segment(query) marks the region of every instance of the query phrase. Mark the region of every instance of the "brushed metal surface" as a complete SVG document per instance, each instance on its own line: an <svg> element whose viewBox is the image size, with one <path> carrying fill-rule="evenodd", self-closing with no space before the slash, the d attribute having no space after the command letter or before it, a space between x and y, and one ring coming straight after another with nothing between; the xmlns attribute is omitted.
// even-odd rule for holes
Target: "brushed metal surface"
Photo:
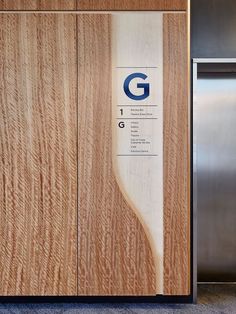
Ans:
<svg viewBox="0 0 236 314"><path fill-rule="evenodd" d="M236 34L235 30L236 26L236 4L235 0L191 0L191 54L193 58L234 58L236 55Z"/></svg>
<svg viewBox="0 0 236 314"><path fill-rule="evenodd" d="M205 73L198 73L197 80L197 84L194 90L193 126L194 152L194 181L196 185L194 196L194 203L197 208L198 232L198 243L197 247L198 255L198 281L236 281L236 73L209 73L202 71Z"/></svg>

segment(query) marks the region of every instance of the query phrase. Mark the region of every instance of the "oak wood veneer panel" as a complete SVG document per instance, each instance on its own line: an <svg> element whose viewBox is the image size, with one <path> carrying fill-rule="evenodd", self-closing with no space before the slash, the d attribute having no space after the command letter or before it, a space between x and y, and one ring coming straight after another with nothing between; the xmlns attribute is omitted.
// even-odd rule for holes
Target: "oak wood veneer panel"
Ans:
<svg viewBox="0 0 236 314"><path fill-rule="evenodd" d="M0 177L0 253L0 295L77 295L77 143L77 90L76 17L68 14L12 14L0 14Z"/></svg>
<svg viewBox="0 0 236 314"><path fill-rule="evenodd" d="M130 12L112 14L112 58L113 72L112 76L113 86L113 91L112 95L113 103L113 162L116 176L119 180L119 185L134 209L143 225L151 245L156 267L156 294L163 294L163 174L163 78L163 12L144 12L140 13ZM144 100L133 100L125 94L124 83L128 76L139 71L146 75L150 88L149 96ZM134 93L139 92L134 83L130 88ZM124 123L124 129L117 126L120 122Z"/></svg>
<svg viewBox="0 0 236 314"><path fill-rule="evenodd" d="M0 10L76 10L76 0L0 0Z"/></svg>
<svg viewBox="0 0 236 314"><path fill-rule="evenodd" d="M77 9L80 10L164 10L162 11L169 10L187 10L187 0L77 0Z"/></svg>
<svg viewBox="0 0 236 314"><path fill-rule="evenodd" d="M189 169L189 145L188 130L189 126L188 115L188 77L187 34L187 19L186 14L164 14L164 119L164 294L171 295L188 295L190 292L190 214L189 193L190 185L189 178L190 174Z"/></svg>
<svg viewBox="0 0 236 314"><path fill-rule="evenodd" d="M78 238L78 295L156 295L156 284L154 260L148 239L140 222L120 191L112 167L112 74L111 53L111 16L103 14L80 14L78 18L78 113L78 193L79 197Z"/></svg>

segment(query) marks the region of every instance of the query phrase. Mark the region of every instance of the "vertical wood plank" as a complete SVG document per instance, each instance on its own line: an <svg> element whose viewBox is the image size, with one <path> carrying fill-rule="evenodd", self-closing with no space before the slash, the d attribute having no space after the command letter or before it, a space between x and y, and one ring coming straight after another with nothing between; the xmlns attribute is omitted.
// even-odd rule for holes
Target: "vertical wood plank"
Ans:
<svg viewBox="0 0 236 314"><path fill-rule="evenodd" d="M156 269L156 294L163 294L163 178L163 25L162 12L155 12L129 13L117 13L112 15L112 57L113 71L112 75L113 87L112 95L113 101L113 157L114 171L119 181L119 185L144 227L152 248ZM146 75L150 88L150 95L144 100L132 100L124 93L124 80L132 73L137 73L137 70ZM119 122L125 122L125 128L118 128ZM138 92L134 83L130 90Z"/></svg>
<svg viewBox="0 0 236 314"><path fill-rule="evenodd" d="M156 295L156 288L155 268L153 256L148 239L140 222L120 191L112 167L112 84L111 43L111 16L103 14L79 14L78 19L78 106L79 113L78 118L78 196L79 211L78 224L78 295Z"/></svg>
<svg viewBox="0 0 236 314"><path fill-rule="evenodd" d="M75 295L77 291L77 152L77 123L76 119L77 105L77 92L76 17L68 14L0 14L0 21L0 177L0 253L0 295Z"/></svg>
<svg viewBox="0 0 236 314"><path fill-rule="evenodd" d="M131 0L77 0L77 9L80 10L158 10L162 11L169 10L187 10L187 0Z"/></svg>
<svg viewBox="0 0 236 314"><path fill-rule="evenodd" d="M190 293L190 208L189 197L190 181L189 162L190 164L189 153L188 86L187 27L187 19L186 14L164 14L164 294L171 295L186 295Z"/></svg>
<svg viewBox="0 0 236 314"><path fill-rule="evenodd" d="M76 0L0 0L0 10L76 10Z"/></svg>

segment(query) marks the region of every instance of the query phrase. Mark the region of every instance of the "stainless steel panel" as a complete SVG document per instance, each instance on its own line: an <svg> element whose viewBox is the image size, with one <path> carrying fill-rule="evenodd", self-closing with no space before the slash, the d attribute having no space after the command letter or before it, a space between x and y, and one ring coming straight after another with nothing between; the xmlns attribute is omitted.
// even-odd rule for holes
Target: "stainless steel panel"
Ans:
<svg viewBox="0 0 236 314"><path fill-rule="evenodd" d="M197 208L198 232L198 243L197 247L198 255L198 281L236 281L236 75L233 73L198 73L197 80L194 90L193 126L194 180L194 188L193 192L194 204Z"/></svg>

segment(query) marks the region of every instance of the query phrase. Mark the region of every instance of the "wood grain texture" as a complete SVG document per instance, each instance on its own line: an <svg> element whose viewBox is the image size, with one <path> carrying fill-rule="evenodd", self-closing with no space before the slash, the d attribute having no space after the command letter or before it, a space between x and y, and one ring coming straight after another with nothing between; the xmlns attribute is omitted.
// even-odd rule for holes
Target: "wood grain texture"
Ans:
<svg viewBox="0 0 236 314"><path fill-rule="evenodd" d="M162 11L169 10L187 10L187 0L77 0L77 9L80 10L164 10Z"/></svg>
<svg viewBox="0 0 236 314"><path fill-rule="evenodd" d="M12 14L0 14L0 156L0 253L0 295L75 295L77 291L77 139L77 123L76 114L77 110L76 29L76 17L68 14Z"/></svg>
<svg viewBox="0 0 236 314"><path fill-rule="evenodd" d="M111 40L111 16L103 14L79 14L78 19L78 90L79 94L78 107L79 113L78 120L78 156L78 193L79 197L78 238L78 295L156 295L156 284L154 260L148 240L141 224L119 189L112 167L112 87Z"/></svg>
<svg viewBox="0 0 236 314"><path fill-rule="evenodd" d="M0 10L76 10L76 0L0 0Z"/></svg>
<svg viewBox="0 0 236 314"><path fill-rule="evenodd" d="M112 76L113 86L112 90L113 110L113 166L120 188L142 223L151 245L156 267L156 294L163 294L163 179L163 86L163 25L162 12L144 12L140 13L130 12L112 14L112 57L113 71ZM133 100L124 93L124 81L131 73L135 73L137 69L147 76L147 80L151 87L149 96L144 100ZM118 123L122 121L126 124L124 128L119 128ZM140 92L133 83L132 92ZM129 68L122 68L125 64ZM147 67L140 70L140 66Z"/></svg>
<svg viewBox="0 0 236 314"><path fill-rule="evenodd" d="M185 295L190 293L190 213L189 192L190 188L189 155L189 135L188 88L187 23L187 19L186 14L164 14L164 101L164 294L171 295Z"/></svg>

